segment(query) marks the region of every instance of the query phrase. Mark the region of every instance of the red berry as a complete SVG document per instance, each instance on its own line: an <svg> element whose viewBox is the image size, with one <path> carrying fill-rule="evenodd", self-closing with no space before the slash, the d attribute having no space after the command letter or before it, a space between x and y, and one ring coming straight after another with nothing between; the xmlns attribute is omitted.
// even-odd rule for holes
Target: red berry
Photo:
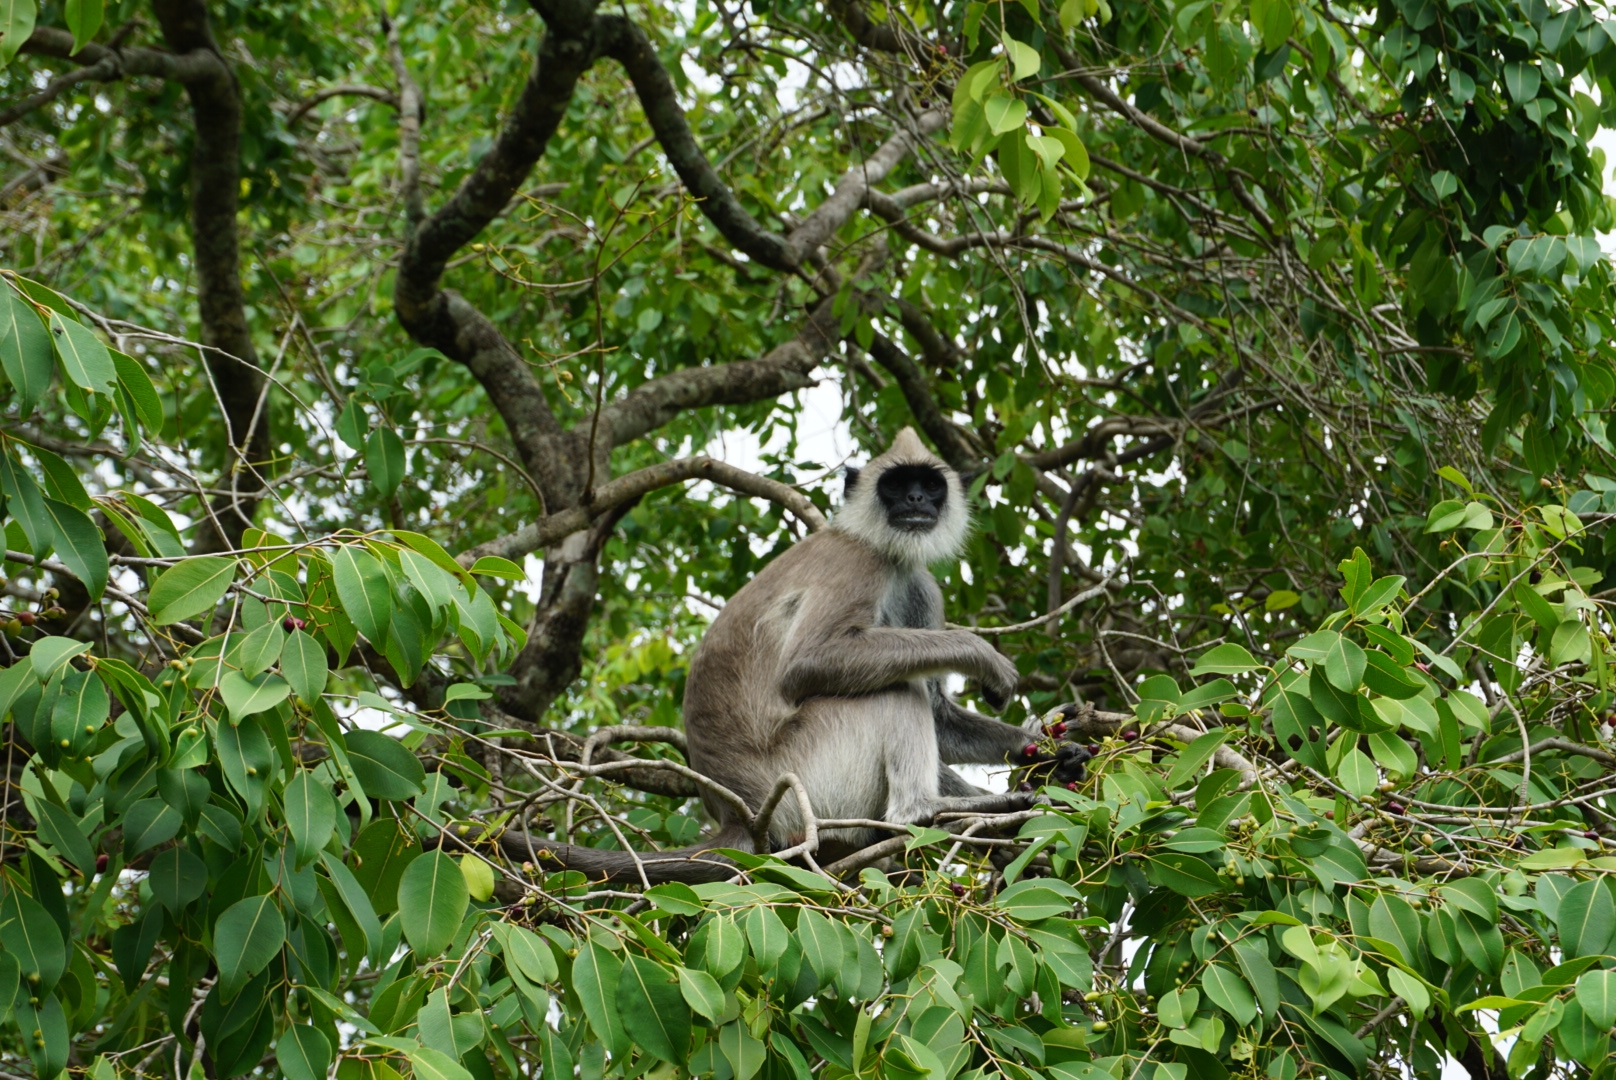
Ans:
<svg viewBox="0 0 1616 1080"><path fill-rule="evenodd" d="M289 632L293 631L299 628L298 621L295 617L288 615L283 620L283 629Z"/></svg>
<svg viewBox="0 0 1616 1080"><path fill-rule="evenodd" d="M1385 808L1390 814L1399 815L1405 813L1406 808L1399 802L1392 800L1385 803Z"/></svg>
<svg viewBox="0 0 1616 1080"><path fill-rule="evenodd" d="M961 897L965 896L965 889L960 883L950 883L950 886L956 896Z"/></svg>
<svg viewBox="0 0 1616 1080"><path fill-rule="evenodd" d="M1131 742L1139 739L1139 731L1131 729L1123 732L1121 735L1122 740L1126 742Z"/></svg>
<svg viewBox="0 0 1616 1080"><path fill-rule="evenodd" d="M1076 792L1078 789L1078 784L1074 781L1072 782L1068 782L1065 786L1067 790Z"/></svg>
<svg viewBox="0 0 1616 1080"><path fill-rule="evenodd" d="M1428 673L1430 669L1428 664L1421 662L1416 662L1415 666L1423 672Z"/></svg>
<svg viewBox="0 0 1616 1080"><path fill-rule="evenodd" d="M101 874L105 872L108 866L109 858L105 852L97 855L95 863L95 870L96 874Z"/></svg>
<svg viewBox="0 0 1616 1080"><path fill-rule="evenodd" d="M1600 839L1600 834L1594 830L1585 830L1582 835L1586 839L1597 841Z"/></svg>
<svg viewBox="0 0 1616 1080"><path fill-rule="evenodd" d="M1047 729L1051 736L1058 737L1063 736L1067 730L1067 725L1063 722L1056 722Z"/></svg>
<svg viewBox="0 0 1616 1080"><path fill-rule="evenodd" d="M1032 784L1026 781L1022 781L1018 786L1018 790L1022 792L1030 792L1034 790Z"/></svg>
<svg viewBox="0 0 1616 1080"><path fill-rule="evenodd" d="M32 612L27 611L17 612L16 617L19 623L25 627L34 625L38 617Z"/></svg>
<svg viewBox="0 0 1616 1080"><path fill-rule="evenodd" d="M1037 744L1029 743L1022 749L1022 756L1029 759L1037 756L1039 752Z"/></svg>

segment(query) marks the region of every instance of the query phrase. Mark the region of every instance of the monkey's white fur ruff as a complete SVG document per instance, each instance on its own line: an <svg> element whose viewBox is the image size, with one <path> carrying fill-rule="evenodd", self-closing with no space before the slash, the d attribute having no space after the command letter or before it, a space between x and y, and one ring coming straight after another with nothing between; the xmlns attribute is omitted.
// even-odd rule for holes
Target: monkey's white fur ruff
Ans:
<svg viewBox="0 0 1616 1080"><path fill-rule="evenodd" d="M959 555L969 530L970 524L964 489L957 473L923 444L912 427L900 431L887 451L871 461L860 472L846 502L830 525L860 540L897 563L921 568ZM908 532L892 529L876 492L880 477L887 469L904 465L922 465L936 467L944 478L949 492L935 527L925 532Z"/></svg>

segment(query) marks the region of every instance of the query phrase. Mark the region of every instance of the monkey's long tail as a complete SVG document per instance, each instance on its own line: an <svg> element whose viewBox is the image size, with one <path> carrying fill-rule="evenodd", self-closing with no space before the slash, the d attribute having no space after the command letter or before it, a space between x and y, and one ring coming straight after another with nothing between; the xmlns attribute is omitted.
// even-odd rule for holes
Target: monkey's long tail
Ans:
<svg viewBox="0 0 1616 1080"><path fill-rule="evenodd" d="M593 848L539 839L522 832L510 831L500 835L500 845L506 857L519 862L531 862L542 871L578 870L593 881L638 884L643 880L653 885L666 882L698 883L725 880L735 875L739 868L730 860L713 852L722 847L750 852L753 843L746 829L730 825L698 844L675 850L633 853Z"/></svg>

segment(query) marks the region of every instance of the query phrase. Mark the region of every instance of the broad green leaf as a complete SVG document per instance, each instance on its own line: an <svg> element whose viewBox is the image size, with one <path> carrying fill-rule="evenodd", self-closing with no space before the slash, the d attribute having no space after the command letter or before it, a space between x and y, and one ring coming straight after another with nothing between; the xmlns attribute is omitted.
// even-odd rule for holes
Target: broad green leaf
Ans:
<svg viewBox="0 0 1616 1080"><path fill-rule="evenodd" d="M356 877L341 860L326 850L320 853L321 864L334 891L364 937L367 958L373 970L379 970L383 961L383 931L371 900Z"/></svg>
<svg viewBox="0 0 1616 1080"><path fill-rule="evenodd" d="M616 990L619 1015L637 1045L652 1055L664 1061L679 1064L685 1062L690 1038L690 1011L681 992L675 973L657 963L630 953L623 962Z"/></svg>
<svg viewBox="0 0 1616 1080"><path fill-rule="evenodd" d="M214 955L220 972L221 988L226 998L233 997L249 979L267 967L285 942L285 921L270 896L256 896L240 900L223 912L214 928Z"/></svg>
<svg viewBox="0 0 1616 1080"><path fill-rule="evenodd" d="M1041 58L1038 50L1027 44L1019 41L1006 34L1003 38L1003 44L1012 66L1011 82L1019 82L1039 72L1041 65Z"/></svg>
<svg viewBox="0 0 1616 1080"><path fill-rule="evenodd" d="M1575 991L1576 1000L1596 1028L1608 1031L1616 1021L1616 971L1604 969L1586 971L1577 981Z"/></svg>
<svg viewBox="0 0 1616 1080"><path fill-rule="evenodd" d="M379 732L356 729L346 734L345 741L351 767L370 796L386 800L400 800L413 798L425 790L425 771L419 760L396 739Z"/></svg>
<svg viewBox="0 0 1616 1080"><path fill-rule="evenodd" d="M1574 884L1562 897L1555 920L1559 933L1560 943L1567 958L1604 954L1616 928L1616 901L1610 889L1601 879L1591 879Z"/></svg>
<svg viewBox="0 0 1616 1080"><path fill-rule="evenodd" d="M481 901L487 901L493 896L495 885L495 876L492 868L487 861L471 853L466 853L460 857L459 864L471 898Z"/></svg>
<svg viewBox="0 0 1616 1080"><path fill-rule="evenodd" d="M470 898L465 879L453 858L443 851L434 851L417 858L405 869L398 886L400 915L404 937L421 960L439 955L450 945L459 929Z"/></svg>
<svg viewBox="0 0 1616 1080"><path fill-rule="evenodd" d="M44 496L32 475L8 450L0 453L0 492L6 499L5 511L18 522L34 555L42 556L49 551L56 541L56 528L46 510Z"/></svg>
<svg viewBox="0 0 1616 1080"><path fill-rule="evenodd" d="M0 898L0 941L4 942L5 951L17 959L25 983L38 987L38 993L45 994L53 989L66 969L68 957L62 930L42 905L12 886Z"/></svg>
<svg viewBox="0 0 1616 1080"><path fill-rule="evenodd" d="M1367 796L1377 788L1379 781L1378 773L1372 761L1356 747L1352 747L1343 754L1336 772L1337 778L1343 787L1350 793L1361 798Z"/></svg>
<svg viewBox="0 0 1616 1080"><path fill-rule="evenodd" d="M196 556L185 560L165 570L153 585L148 595L148 608L154 623L164 625L185 620L211 611L224 596L234 578L236 567L234 560L216 556Z"/></svg>
<svg viewBox="0 0 1616 1080"><path fill-rule="evenodd" d="M60 559L85 586L92 602L100 600L106 586L109 572L109 562L101 532L84 512L69 504L45 497L43 506L55 532L55 544Z"/></svg>
<svg viewBox="0 0 1616 1080"><path fill-rule="evenodd" d="M123 822L124 832L123 854L128 858L167 842L175 836L183 824L183 818L180 812L163 800L155 798L137 800L125 814Z"/></svg>
<svg viewBox="0 0 1616 1080"><path fill-rule="evenodd" d="M86 881L95 874L96 855L78 822L68 811L41 798L34 801L39 837L71 861L83 873Z"/></svg>
<svg viewBox="0 0 1616 1080"><path fill-rule="evenodd" d="M336 589L344 611L363 635L379 648L383 645L392 610L391 592L385 573L376 558L362 547L355 545L344 545L333 553L331 559Z"/></svg>
<svg viewBox="0 0 1616 1080"><path fill-rule="evenodd" d="M726 1010L724 991L715 979L705 971L681 967L678 970L679 987L686 1003L697 1013L711 1021L716 1021L722 1018ZM810 913L805 909L803 915Z"/></svg>
<svg viewBox="0 0 1616 1080"><path fill-rule="evenodd" d="M241 719L273 708L286 699L290 692L290 688L285 679L278 675L267 673L261 674L253 679L248 679L237 671L226 671L219 681L219 690L233 722L239 723Z"/></svg>
<svg viewBox="0 0 1616 1080"><path fill-rule="evenodd" d="M456 1060L439 1050L429 1047L422 1046L405 1049L404 1053L413 1068L413 1074L416 1080L473 1080L472 1074Z"/></svg>
<svg viewBox="0 0 1616 1080"><path fill-rule="evenodd" d="M1226 739L1228 732L1223 729L1215 729L1198 737L1181 752L1164 782L1167 790L1175 790L1193 778L1213 756L1217 749Z"/></svg>
<svg viewBox="0 0 1616 1080"><path fill-rule="evenodd" d="M475 575L493 576L518 581L525 581L527 576L522 567L512 561L495 556L482 556L475 561L468 573Z"/></svg>
<svg viewBox="0 0 1616 1080"><path fill-rule="evenodd" d="M313 861L330 838L335 826L337 807L330 790L307 769L299 769L284 789L283 800L286 824L294 839L297 865L301 867Z"/></svg>
<svg viewBox="0 0 1616 1080"><path fill-rule="evenodd" d="M762 1067L766 1058L766 1047L761 1041L753 1037L741 1021L733 1021L720 1028L717 1041L722 1055L732 1070L735 1080L750 1080ZM868 1015L861 1011L860 1017Z"/></svg>
<svg viewBox="0 0 1616 1080"><path fill-rule="evenodd" d="M281 670L300 702L311 704L324 691L329 673L327 656L323 647L303 630L297 629L288 635L280 657Z"/></svg>
<svg viewBox="0 0 1616 1080"><path fill-rule="evenodd" d="M36 677L42 682L48 680L72 659L89 651L92 644L65 637L48 637L35 642L29 654L30 663Z"/></svg>
<svg viewBox="0 0 1616 1080"><path fill-rule="evenodd" d="M151 862L148 880L153 896L176 917L184 907L201 896L207 887L208 875L206 864L184 846L178 846L161 851Z"/></svg>
<svg viewBox="0 0 1616 1080"><path fill-rule="evenodd" d="M53 312L50 318L50 331L64 375L71 383L86 391L110 395L117 382L117 371L107 348L87 326Z"/></svg>
<svg viewBox="0 0 1616 1080"><path fill-rule="evenodd" d="M1251 990L1241 976L1230 967L1217 963L1208 965L1202 976L1201 985L1209 1000L1231 1016L1242 1027L1250 1025L1257 1015L1257 1005Z"/></svg>
<svg viewBox="0 0 1616 1080"><path fill-rule="evenodd" d="M631 1044L619 1013L616 992L622 969L622 961L594 941L588 941L581 947L573 965L572 979L586 1018L602 1044L614 1054L624 1054Z"/></svg>
<svg viewBox="0 0 1616 1080"><path fill-rule="evenodd" d="M100 28L104 15L102 0L64 0L64 18L73 34L73 51L75 55L88 42L93 39Z"/></svg>
<svg viewBox="0 0 1616 1080"><path fill-rule="evenodd" d="M553 982L559 977L559 970L549 946L535 934L521 927L512 925L508 927L504 940L507 960L513 963L533 982L541 985Z"/></svg>
<svg viewBox="0 0 1616 1080"><path fill-rule="evenodd" d="M1192 678L1207 674L1236 674L1259 670L1264 670L1266 666L1255 659L1246 648L1236 643L1229 642L1219 645L1202 654L1190 671Z"/></svg>
<svg viewBox="0 0 1616 1080"><path fill-rule="evenodd" d="M378 427L366 438L364 454L367 472L373 485L384 499L390 498L397 489L405 474L405 450L401 439L390 427Z"/></svg>
<svg viewBox="0 0 1616 1080"><path fill-rule="evenodd" d="M0 365L15 389L20 419L27 419L46 392L54 371L54 363L50 335L33 307L8 286L0 282ZM6 0L0 0L0 33L5 30ZM0 57L6 53L6 40L0 37Z"/></svg>
<svg viewBox="0 0 1616 1080"><path fill-rule="evenodd" d="M1006 94L996 93L988 97L983 103L984 112L990 129L996 136L1023 127L1027 116L1027 107L1024 101Z"/></svg>
<svg viewBox="0 0 1616 1080"><path fill-rule="evenodd" d="M162 401L144 367L133 358L115 350L111 354L118 377L119 385L127 392L137 411L139 420L149 432L156 433L161 431L165 418Z"/></svg>
<svg viewBox="0 0 1616 1080"><path fill-rule="evenodd" d="M1389 966L1386 970L1387 982L1392 992L1402 999L1416 1019L1422 1019L1429 1008L1431 1001L1429 992L1424 983L1395 966Z"/></svg>
<svg viewBox="0 0 1616 1080"><path fill-rule="evenodd" d="M276 1044L276 1060L286 1080L326 1080L333 1056L333 1049L327 1036L317 1028L307 1025L291 1025L285 1031Z"/></svg>

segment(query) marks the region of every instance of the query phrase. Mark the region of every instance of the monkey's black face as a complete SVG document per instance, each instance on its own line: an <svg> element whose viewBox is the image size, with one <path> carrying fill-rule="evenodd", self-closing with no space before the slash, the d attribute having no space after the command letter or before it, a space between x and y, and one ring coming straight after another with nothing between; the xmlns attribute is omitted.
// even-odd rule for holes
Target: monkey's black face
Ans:
<svg viewBox="0 0 1616 1080"><path fill-rule="evenodd" d="M927 532L937 525L948 497L948 485L942 473L934 467L923 465L904 465L888 469L881 476L877 485L877 495L886 511L888 522L895 530L911 532Z"/></svg>

